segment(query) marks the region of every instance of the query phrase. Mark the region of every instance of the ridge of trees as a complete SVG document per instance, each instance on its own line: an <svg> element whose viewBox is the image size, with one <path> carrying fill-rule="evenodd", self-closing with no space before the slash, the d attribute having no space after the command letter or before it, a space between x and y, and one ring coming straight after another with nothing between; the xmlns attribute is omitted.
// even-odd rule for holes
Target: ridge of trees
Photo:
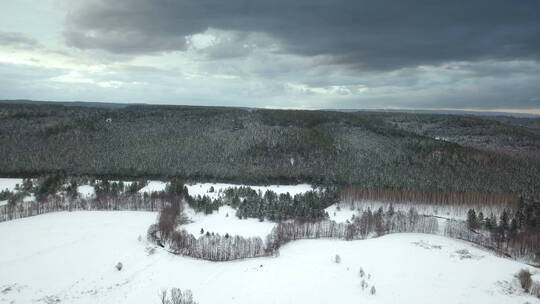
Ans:
<svg viewBox="0 0 540 304"><path fill-rule="evenodd" d="M483 134L470 133L471 128L488 130L485 136L490 140L503 141L510 146L515 143L530 150L540 146L538 132L501 122L493 126L495 121L479 117L474 119L456 115L451 118L413 114L388 114L369 112L348 113L327 111L287 111L212 107L132 106L116 109L69 107L54 105L29 105L1 104L0 109L0 162L0 176L36 176L46 174L99 176L103 179L172 178L195 181L209 180L242 183L287 183L308 182L314 184L362 185L367 188L404 188L425 190L498 192L538 199L540 186L540 160L531 158L492 152L434 139L431 133L425 134L401 127L408 122L419 125L420 130L439 118L453 126L453 134L474 140Z"/></svg>

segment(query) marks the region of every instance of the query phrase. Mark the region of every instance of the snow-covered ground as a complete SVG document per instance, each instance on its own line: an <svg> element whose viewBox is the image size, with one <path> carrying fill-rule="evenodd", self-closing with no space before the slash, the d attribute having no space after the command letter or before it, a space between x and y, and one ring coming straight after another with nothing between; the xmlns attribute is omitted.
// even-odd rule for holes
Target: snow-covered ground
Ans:
<svg viewBox="0 0 540 304"><path fill-rule="evenodd" d="M261 222L257 219L252 218L241 220L235 216L236 210L229 206L223 206L209 215L205 215L204 213L196 213L192 208L186 208L185 214L194 222L183 226L179 229L185 229L196 237L200 236L201 227L205 231L203 232L218 233L223 236L227 233L232 236L239 235L246 237L254 237L259 236L264 240L276 224L268 221Z"/></svg>
<svg viewBox="0 0 540 304"><path fill-rule="evenodd" d="M160 191L164 191L166 188L167 184L166 182L158 181L149 181L147 185L141 189L140 188L139 193L148 193Z"/></svg>
<svg viewBox="0 0 540 304"><path fill-rule="evenodd" d="M77 188L77 190L79 194L82 198L91 198L95 196L95 189L93 186L89 185L82 185Z"/></svg>
<svg viewBox="0 0 540 304"><path fill-rule="evenodd" d="M339 223L343 223L347 221L348 219L351 223L352 221L353 215L357 216L359 212L356 210L352 210L347 206L343 206L337 207L341 204L334 204L324 210L328 213L330 219Z"/></svg>
<svg viewBox="0 0 540 304"><path fill-rule="evenodd" d="M149 225L155 221L157 214L146 212L87 212L54 213L0 223L0 238L2 245L0 252L0 303L123 303L138 304L159 303L157 294L160 289L175 287L192 290L199 303L311 303L436 303L440 304L461 303L509 303L537 303L536 299L522 293L513 275L527 265L498 257L463 242L436 236L417 234L397 234L362 241L308 240L292 242L282 248L280 256L216 263L175 256L159 248L150 256L146 250L147 242L137 240L139 235L144 236ZM361 266L365 270L368 287L363 291L358 273ZM120 261L124 266L121 272L113 267ZM376 295L369 295L370 286L376 286ZM336 264L333 257L338 253L342 263Z"/></svg>
<svg viewBox="0 0 540 304"><path fill-rule="evenodd" d="M19 178L0 178L0 191L6 190L13 191L14 191L15 188L17 184L20 185L22 184L23 179Z"/></svg>

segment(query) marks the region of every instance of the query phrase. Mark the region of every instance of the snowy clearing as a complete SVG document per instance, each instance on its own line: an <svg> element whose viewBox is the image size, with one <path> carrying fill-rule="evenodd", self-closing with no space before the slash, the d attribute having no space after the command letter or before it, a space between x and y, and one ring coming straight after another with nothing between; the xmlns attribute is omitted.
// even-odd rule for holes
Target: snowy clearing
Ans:
<svg viewBox="0 0 540 304"><path fill-rule="evenodd" d="M23 181L23 179L19 178L0 178L0 191L8 190L13 192L17 184L21 185Z"/></svg>
<svg viewBox="0 0 540 304"><path fill-rule="evenodd" d="M359 214L357 210L353 210L348 206L340 206L338 207L339 204L334 204L325 209L329 216L329 219L335 221L339 223L343 223L347 221L347 220L352 221L353 215L355 216Z"/></svg>
<svg viewBox="0 0 540 304"><path fill-rule="evenodd" d="M93 186L89 185L82 185L77 188L78 193L79 193L82 198L91 198L95 196L95 189Z"/></svg>
<svg viewBox="0 0 540 304"><path fill-rule="evenodd" d="M149 225L156 220L156 212L114 212L60 212L0 223L0 238L5 245L0 252L0 303L127 303L138 304L159 303L157 294L160 289L175 287L191 290L199 303L373 303L380 304L401 303L405 299L410 303L491 303L534 303L538 300L521 292L513 275L527 265L501 258L465 243L438 236L418 234L397 234L361 241L317 240L295 241L283 247L280 256L216 263L175 256L161 249L150 255L146 250L147 242L137 240L139 235L144 236ZM362 290L359 274L360 266L366 272L365 278L368 288ZM125 266L118 272L114 267L120 261ZM376 286L376 295L369 295L370 286ZM335 254L340 254L341 264L334 263Z"/></svg>
<svg viewBox="0 0 540 304"><path fill-rule="evenodd" d="M147 193L163 191L165 190L168 183L160 181L149 181L147 185L141 189L140 188L139 193Z"/></svg>
<svg viewBox="0 0 540 304"><path fill-rule="evenodd" d="M223 236L227 233L231 236L239 235L246 237L260 237L264 240L274 227L277 224L267 221L261 222L257 219L251 218L242 220L235 216L236 210L229 206L222 206L211 214L207 215L203 213L198 213L187 206L185 213L193 222L189 224L180 226L178 229L185 229L196 237L200 235L201 227L205 232L218 233Z"/></svg>

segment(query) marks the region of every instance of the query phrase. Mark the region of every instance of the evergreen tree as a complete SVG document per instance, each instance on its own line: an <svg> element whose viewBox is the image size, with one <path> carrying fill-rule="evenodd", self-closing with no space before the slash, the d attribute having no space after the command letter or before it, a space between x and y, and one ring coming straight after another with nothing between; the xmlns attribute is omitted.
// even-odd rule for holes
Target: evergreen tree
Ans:
<svg viewBox="0 0 540 304"><path fill-rule="evenodd" d="M471 229L477 229L479 225L478 226L478 221L475 210L470 208L467 214L467 224L470 230Z"/></svg>

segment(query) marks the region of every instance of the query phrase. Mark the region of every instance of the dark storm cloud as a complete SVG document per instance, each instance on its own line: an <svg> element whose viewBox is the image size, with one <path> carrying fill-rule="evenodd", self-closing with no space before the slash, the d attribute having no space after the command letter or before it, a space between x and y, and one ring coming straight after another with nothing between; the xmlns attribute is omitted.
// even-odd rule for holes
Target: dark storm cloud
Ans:
<svg viewBox="0 0 540 304"><path fill-rule="evenodd" d="M99 48L115 53L141 54L185 49L185 36L202 32L209 28L232 31L265 33L280 43L282 52L307 56L324 55L331 56L334 62L342 63L357 68L373 70L391 70L403 67L454 61L499 60L527 59L538 60L540 52L540 1L534 0L506 1L493 0L479 1L445 1L332 0L275 0L271 1L231 0L176 0L117 0L113 1L97 0L86 0L82 5L69 14L65 36L69 44L82 48Z"/></svg>

